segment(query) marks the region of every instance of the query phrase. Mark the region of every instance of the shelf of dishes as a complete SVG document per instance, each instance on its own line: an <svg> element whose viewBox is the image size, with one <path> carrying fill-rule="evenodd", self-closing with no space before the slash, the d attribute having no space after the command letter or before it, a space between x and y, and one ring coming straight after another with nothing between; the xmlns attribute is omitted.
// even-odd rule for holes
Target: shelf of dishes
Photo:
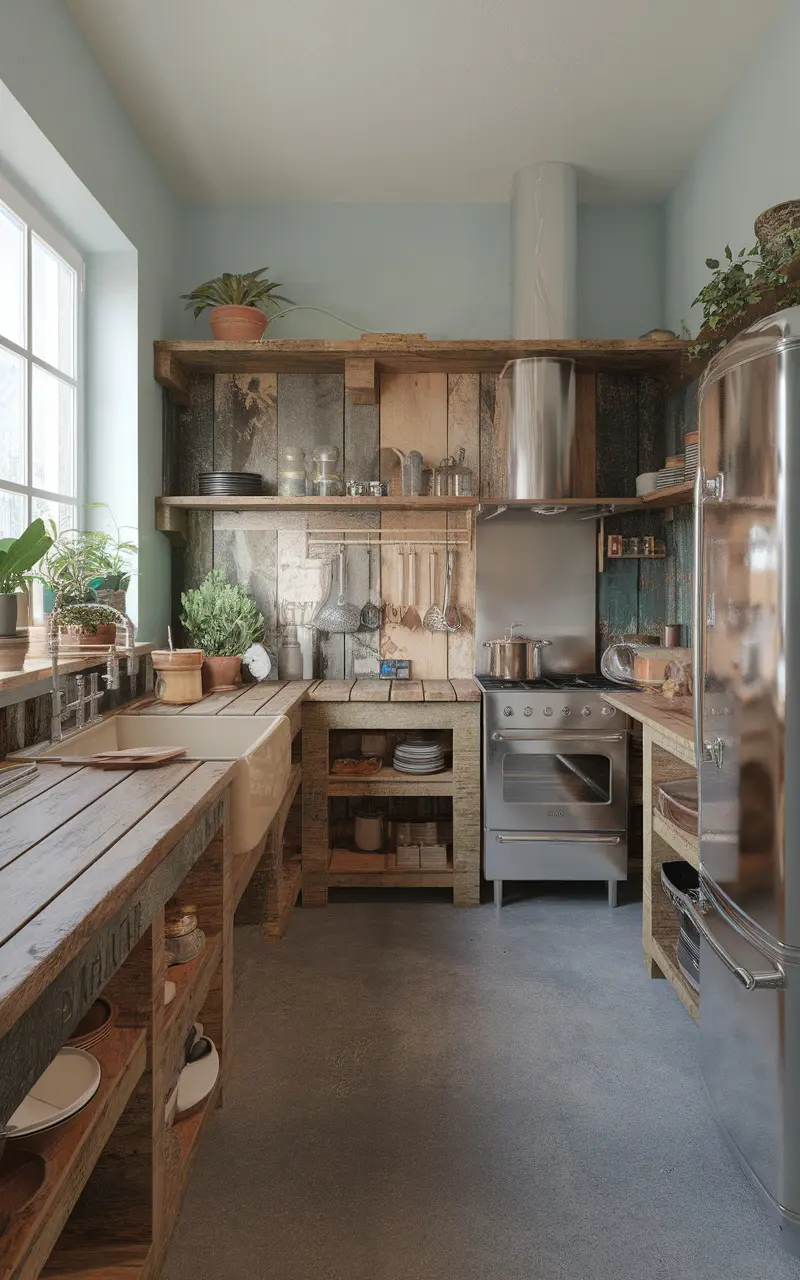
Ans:
<svg viewBox="0 0 800 1280"><path fill-rule="evenodd" d="M146 1030L115 1025L117 1011L109 1001L97 1000L79 1026L72 1041L62 1048L7 1123L7 1137L0 1161L0 1275L28 1278L38 1275L58 1241L62 1229L146 1067Z"/></svg>
<svg viewBox="0 0 800 1280"><path fill-rule="evenodd" d="M431 775L437 783L452 782L452 731L366 731L332 730L329 739L330 768L329 783L363 783L372 785L383 782L419 783Z"/></svg>
<svg viewBox="0 0 800 1280"><path fill-rule="evenodd" d="M340 871L444 871L452 862L453 823L452 818L452 799L448 797L367 797L357 798L331 798L330 803L330 833L333 849L329 869Z"/></svg>

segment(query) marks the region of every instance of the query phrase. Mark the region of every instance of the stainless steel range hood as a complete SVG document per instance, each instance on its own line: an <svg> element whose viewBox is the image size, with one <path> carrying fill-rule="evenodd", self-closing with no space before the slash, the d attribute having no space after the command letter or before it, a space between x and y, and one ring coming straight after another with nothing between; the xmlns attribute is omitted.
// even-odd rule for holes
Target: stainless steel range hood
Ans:
<svg viewBox="0 0 800 1280"><path fill-rule="evenodd" d="M495 443L501 480L505 489L504 496L510 500L548 500L574 497L573 475L575 462L575 365L574 361L549 358L535 358L509 362L498 380L495 417Z"/></svg>
<svg viewBox="0 0 800 1280"><path fill-rule="evenodd" d="M572 165L549 162L529 165L515 174L512 188L513 324L515 338L550 340L571 337L575 334L577 289L577 173ZM495 465L493 491L499 500L544 500L574 497L575 369L572 361L544 358L510 362L499 381L495 422Z"/></svg>

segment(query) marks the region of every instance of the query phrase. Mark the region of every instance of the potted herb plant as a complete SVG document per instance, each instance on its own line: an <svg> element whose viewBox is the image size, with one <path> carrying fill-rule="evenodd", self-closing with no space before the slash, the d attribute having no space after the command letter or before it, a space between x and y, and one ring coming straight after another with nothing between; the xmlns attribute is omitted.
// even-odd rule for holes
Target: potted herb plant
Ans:
<svg viewBox="0 0 800 1280"><path fill-rule="evenodd" d="M37 576L50 593L53 607L60 611L59 630L70 633L80 646L107 646L115 643L117 618L111 610L85 609L85 605L99 603L97 590L92 584L98 580L98 560L85 534L77 530L69 530L59 535L52 525L54 540Z"/></svg>
<svg viewBox="0 0 800 1280"><path fill-rule="evenodd" d="M241 274L225 273L198 286L191 293L181 296L186 302L186 310L193 310L195 318L208 308L212 331L216 339L236 341L260 340L269 320L269 307L280 302L292 305L292 300L275 292L281 285L261 278L268 268L264 267L252 272Z"/></svg>
<svg viewBox="0 0 800 1280"><path fill-rule="evenodd" d="M0 670L22 670L28 648L28 632L17 630L18 597L31 580L30 572L50 549L52 540L42 519L35 519L17 539L0 539Z"/></svg>
<svg viewBox="0 0 800 1280"><path fill-rule="evenodd" d="M96 530L80 532L77 536L82 545L87 562L96 570L91 586L99 603L107 604L121 613L126 614L126 593L129 586L133 570L133 558L138 552L138 546L133 542L122 538L122 528L117 523L110 509L103 503L91 503L90 507L105 508L114 527L114 533Z"/></svg>
<svg viewBox="0 0 800 1280"><path fill-rule="evenodd" d="M262 641L265 629L265 620L252 599L237 585L231 584L222 570L214 568L199 586L181 594L181 622L193 647L204 651L203 682L206 691L235 688L241 681L241 656L254 644Z"/></svg>

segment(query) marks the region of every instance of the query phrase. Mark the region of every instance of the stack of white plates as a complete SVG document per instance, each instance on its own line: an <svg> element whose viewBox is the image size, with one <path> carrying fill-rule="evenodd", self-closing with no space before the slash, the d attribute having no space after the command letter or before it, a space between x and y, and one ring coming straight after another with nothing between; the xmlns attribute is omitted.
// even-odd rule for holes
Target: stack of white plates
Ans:
<svg viewBox="0 0 800 1280"><path fill-rule="evenodd" d="M411 739L400 743L395 749L393 763L396 770L411 774L425 774L437 772L444 768L444 753L440 742L422 739Z"/></svg>
<svg viewBox="0 0 800 1280"><path fill-rule="evenodd" d="M682 457L679 465L661 468L657 474L656 486L656 490L658 490L680 484L684 482L685 468L684 460Z"/></svg>

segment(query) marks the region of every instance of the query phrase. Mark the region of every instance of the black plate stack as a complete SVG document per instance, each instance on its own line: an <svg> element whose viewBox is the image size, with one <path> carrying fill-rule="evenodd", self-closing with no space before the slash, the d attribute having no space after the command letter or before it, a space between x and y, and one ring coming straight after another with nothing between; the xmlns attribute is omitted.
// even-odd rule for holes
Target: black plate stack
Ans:
<svg viewBox="0 0 800 1280"><path fill-rule="evenodd" d="M262 479L259 473L214 471L206 473L199 473L199 496L236 496L240 497L262 494Z"/></svg>

